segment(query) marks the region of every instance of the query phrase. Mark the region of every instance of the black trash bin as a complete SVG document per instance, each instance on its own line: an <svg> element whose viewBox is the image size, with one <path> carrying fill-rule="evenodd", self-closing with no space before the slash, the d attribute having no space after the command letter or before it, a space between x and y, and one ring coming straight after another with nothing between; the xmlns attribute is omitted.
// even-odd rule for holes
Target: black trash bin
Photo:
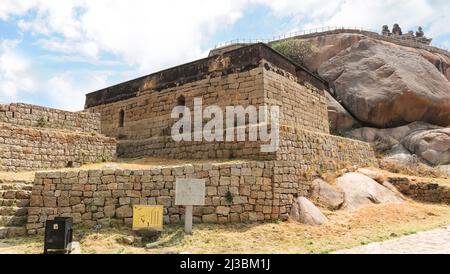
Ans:
<svg viewBox="0 0 450 274"><path fill-rule="evenodd" d="M53 220L47 220L45 224L45 235L44 250L44 254L52 253L70 253L73 237L73 218L69 217L57 217Z"/></svg>

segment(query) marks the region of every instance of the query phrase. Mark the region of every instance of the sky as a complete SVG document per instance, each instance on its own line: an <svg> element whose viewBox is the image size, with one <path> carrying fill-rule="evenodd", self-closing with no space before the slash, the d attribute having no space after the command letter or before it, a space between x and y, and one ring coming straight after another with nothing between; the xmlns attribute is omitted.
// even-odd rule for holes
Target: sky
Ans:
<svg viewBox="0 0 450 274"><path fill-rule="evenodd" d="M398 22L404 31L415 30L422 25L426 35L433 38L433 45L450 49L450 0L328 0L166 0L162 1L152 0L0 0L0 103L23 102L73 111L83 110L85 94L118 83L207 56L210 49L220 43L235 39L265 39L295 31L315 28L349 26L380 31L383 24L391 26Z"/></svg>

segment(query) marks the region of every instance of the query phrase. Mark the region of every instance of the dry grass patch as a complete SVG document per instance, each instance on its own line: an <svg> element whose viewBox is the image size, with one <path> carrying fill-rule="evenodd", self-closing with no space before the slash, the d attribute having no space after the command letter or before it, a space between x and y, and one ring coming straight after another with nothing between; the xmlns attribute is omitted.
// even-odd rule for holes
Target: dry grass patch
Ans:
<svg viewBox="0 0 450 274"><path fill-rule="evenodd" d="M327 253L338 250L393 238L439 227L450 224L450 205L444 205L425 204L408 201L402 204L372 205L353 212L341 211L332 212L323 210L331 221L324 226L316 227L301 225L291 222L276 222L253 224L229 224L221 225L195 224L193 236L184 236L183 226L166 226L158 240L163 243L155 249L144 249L145 244L156 240L145 238L133 246L123 245L118 241L121 237L134 234L130 229L104 229L98 233L88 229L75 229L75 239L81 243L82 253L229 253ZM43 236L35 236L3 241L11 246L6 248L0 248L0 252L7 253L40 253L43 249L42 242Z"/></svg>

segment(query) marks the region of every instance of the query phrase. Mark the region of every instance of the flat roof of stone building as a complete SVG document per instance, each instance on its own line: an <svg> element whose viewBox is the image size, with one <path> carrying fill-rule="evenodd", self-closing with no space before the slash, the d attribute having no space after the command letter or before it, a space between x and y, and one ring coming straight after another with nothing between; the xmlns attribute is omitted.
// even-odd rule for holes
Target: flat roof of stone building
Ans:
<svg viewBox="0 0 450 274"><path fill-rule="evenodd" d="M132 98L137 96L139 92L151 90L156 92L188 83L198 81L210 77L214 77L251 70L261 65L261 60L265 60L279 68L309 82L320 89L328 88L328 83L323 79L306 68L294 62L290 59L274 50L264 43L258 43L225 52L223 54L208 57L167 69L128 81L87 94L86 97L85 108L89 108L100 105L112 103Z"/></svg>

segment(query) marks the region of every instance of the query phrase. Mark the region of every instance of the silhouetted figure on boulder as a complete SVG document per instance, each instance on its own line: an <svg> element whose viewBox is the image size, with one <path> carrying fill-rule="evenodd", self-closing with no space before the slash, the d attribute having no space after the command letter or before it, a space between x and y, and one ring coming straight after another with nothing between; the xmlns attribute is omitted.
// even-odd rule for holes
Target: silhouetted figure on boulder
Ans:
<svg viewBox="0 0 450 274"><path fill-rule="evenodd" d="M403 33L402 34L402 30L399 25L400 24L394 24L392 31L393 34L396 35L402 35Z"/></svg>
<svg viewBox="0 0 450 274"><path fill-rule="evenodd" d="M417 38L421 38L424 37L424 32L421 26L420 28L419 26L418 31L416 31L416 36Z"/></svg>
<svg viewBox="0 0 450 274"><path fill-rule="evenodd" d="M383 25L382 30L382 35L384 35L389 36L391 33L389 29L388 25Z"/></svg>

